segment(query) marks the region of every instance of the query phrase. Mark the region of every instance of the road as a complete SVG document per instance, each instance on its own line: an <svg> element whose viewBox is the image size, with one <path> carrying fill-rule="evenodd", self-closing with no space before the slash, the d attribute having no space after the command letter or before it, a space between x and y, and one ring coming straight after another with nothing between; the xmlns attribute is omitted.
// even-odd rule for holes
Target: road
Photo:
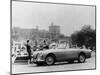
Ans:
<svg viewBox="0 0 100 75"><path fill-rule="evenodd" d="M35 64L19 63L16 63L12 64L12 72L13 74L20 73L30 73L43 72L56 71L70 70L74 70L87 69L95 69L95 55L92 55L92 57L88 59L87 58L85 63L77 63L77 62L70 64L71 63L63 62L55 63L55 65L49 66L38 66Z"/></svg>

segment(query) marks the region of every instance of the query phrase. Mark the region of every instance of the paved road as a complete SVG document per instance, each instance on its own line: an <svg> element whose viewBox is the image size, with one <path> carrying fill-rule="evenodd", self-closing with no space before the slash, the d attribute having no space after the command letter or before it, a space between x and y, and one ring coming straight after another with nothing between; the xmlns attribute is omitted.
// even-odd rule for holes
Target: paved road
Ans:
<svg viewBox="0 0 100 75"><path fill-rule="evenodd" d="M87 59L85 63L77 63L77 62L70 64L66 62L61 62L54 64L56 65L50 66L36 66L36 64L32 64L22 63L16 63L12 65L12 72L13 74L20 73L24 73L37 72L42 72L55 71L68 70L73 70L86 69L94 69L95 67L95 56L91 56L93 57L89 59Z"/></svg>

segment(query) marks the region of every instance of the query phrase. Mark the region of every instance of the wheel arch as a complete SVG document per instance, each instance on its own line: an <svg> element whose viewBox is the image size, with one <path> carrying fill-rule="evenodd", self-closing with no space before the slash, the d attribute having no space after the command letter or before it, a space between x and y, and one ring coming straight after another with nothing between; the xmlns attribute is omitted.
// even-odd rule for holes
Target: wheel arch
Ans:
<svg viewBox="0 0 100 75"><path fill-rule="evenodd" d="M56 55L53 53L48 53L45 58L48 56L53 56L56 62Z"/></svg>
<svg viewBox="0 0 100 75"><path fill-rule="evenodd" d="M82 53L85 57L86 59L86 55L85 52L80 52L78 56L80 56Z"/></svg>

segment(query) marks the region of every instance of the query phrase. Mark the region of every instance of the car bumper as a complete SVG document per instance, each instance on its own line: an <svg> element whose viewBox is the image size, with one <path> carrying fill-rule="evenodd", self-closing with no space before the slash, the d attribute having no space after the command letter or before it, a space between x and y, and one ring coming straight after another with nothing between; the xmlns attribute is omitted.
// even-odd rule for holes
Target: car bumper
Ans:
<svg viewBox="0 0 100 75"><path fill-rule="evenodd" d="M87 53L86 56L86 58L91 58L91 53Z"/></svg>
<svg viewBox="0 0 100 75"><path fill-rule="evenodd" d="M45 60L40 58L33 58L33 63L41 62L45 62Z"/></svg>
<svg viewBox="0 0 100 75"><path fill-rule="evenodd" d="M43 60L37 59L33 59L33 63L40 62L46 62Z"/></svg>

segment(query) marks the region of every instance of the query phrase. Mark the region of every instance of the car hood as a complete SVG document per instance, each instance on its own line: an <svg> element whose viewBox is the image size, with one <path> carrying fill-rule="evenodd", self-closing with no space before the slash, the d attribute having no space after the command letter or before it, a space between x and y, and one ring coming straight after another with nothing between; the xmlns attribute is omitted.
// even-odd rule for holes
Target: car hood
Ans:
<svg viewBox="0 0 100 75"><path fill-rule="evenodd" d="M49 50L45 50L35 51L34 54L47 52L54 51L56 51L56 49L47 49Z"/></svg>

